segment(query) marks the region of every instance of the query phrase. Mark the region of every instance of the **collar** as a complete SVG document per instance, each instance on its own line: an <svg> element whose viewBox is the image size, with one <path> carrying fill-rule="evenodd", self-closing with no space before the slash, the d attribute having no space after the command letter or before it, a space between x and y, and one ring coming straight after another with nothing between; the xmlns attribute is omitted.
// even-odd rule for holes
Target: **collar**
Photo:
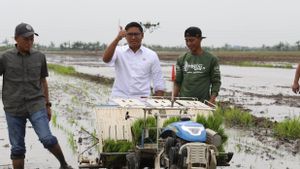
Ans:
<svg viewBox="0 0 300 169"><path fill-rule="evenodd" d="M13 51L15 54L19 54L22 55L22 53L20 53L17 47L17 44L15 44L15 49L14 47ZM30 49L30 51L26 54L30 55L32 53L32 49Z"/></svg>
<svg viewBox="0 0 300 169"><path fill-rule="evenodd" d="M205 54L206 52L206 51L202 49L201 53L199 54L193 54L190 50L189 52L191 55L196 56L201 56Z"/></svg>
<svg viewBox="0 0 300 169"><path fill-rule="evenodd" d="M139 49L138 48L137 52L141 51L143 53L145 50L145 48L142 44ZM126 45L124 46L125 50L126 51L132 51L129 46L130 45Z"/></svg>

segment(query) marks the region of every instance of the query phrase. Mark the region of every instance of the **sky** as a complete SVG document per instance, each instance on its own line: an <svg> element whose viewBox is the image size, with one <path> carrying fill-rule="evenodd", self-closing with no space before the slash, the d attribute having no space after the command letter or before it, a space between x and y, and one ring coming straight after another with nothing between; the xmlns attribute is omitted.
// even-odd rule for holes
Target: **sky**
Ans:
<svg viewBox="0 0 300 169"><path fill-rule="evenodd" d="M273 46L281 42L288 43L295 46L295 42L300 40L300 0L0 0L0 43L6 38L13 44L14 29L16 25L22 22L29 23L40 36L34 41L44 45L48 45L53 42L57 45L63 42L74 41L110 43L116 36L120 25L124 27L128 23L132 21L143 22L160 23L160 26L151 33L145 32L143 43L167 46L185 46L183 34L184 30L190 26L196 26L201 28L203 35L207 37L202 43L203 46L208 46L219 47L227 44L240 46L259 47L263 45Z"/></svg>

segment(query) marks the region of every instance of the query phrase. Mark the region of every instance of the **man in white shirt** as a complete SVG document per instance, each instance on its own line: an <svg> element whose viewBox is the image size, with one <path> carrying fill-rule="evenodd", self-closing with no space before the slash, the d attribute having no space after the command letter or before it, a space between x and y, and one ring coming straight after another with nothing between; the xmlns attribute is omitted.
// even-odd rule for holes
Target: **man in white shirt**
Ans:
<svg viewBox="0 0 300 169"><path fill-rule="evenodd" d="M142 44L142 40L144 36L143 29L139 23L135 22L132 22L126 25L125 30L120 27L120 30L117 36L104 52L103 57L104 62L111 66L115 66L116 74L115 80L112 89L111 98L137 98L146 97L151 95L151 83L153 83L154 95L157 96L163 96L165 88L165 82L164 82L160 65L159 59L156 53L150 49L143 46ZM118 42L125 37L126 38L128 45L122 46L118 46Z"/></svg>

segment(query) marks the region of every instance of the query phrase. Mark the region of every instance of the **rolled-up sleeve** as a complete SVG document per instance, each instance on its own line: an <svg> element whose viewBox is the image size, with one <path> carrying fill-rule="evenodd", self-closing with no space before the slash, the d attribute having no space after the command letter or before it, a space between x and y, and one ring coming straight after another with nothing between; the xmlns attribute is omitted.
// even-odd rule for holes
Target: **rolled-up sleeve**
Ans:
<svg viewBox="0 0 300 169"><path fill-rule="evenodd" d="M163 78L162 72L159 60L157 54L152 65L151 70L152 74L153 84L154 91L156 91L160 90L165 91L165 82Z"/></svg>
<svg viewBox="0 0 300 169"><path fill-rule="evenodd" d="M41 74L41 78L43 78L48 77L48 70L46 58L44 54L42 55L42 59Z"/></svg>

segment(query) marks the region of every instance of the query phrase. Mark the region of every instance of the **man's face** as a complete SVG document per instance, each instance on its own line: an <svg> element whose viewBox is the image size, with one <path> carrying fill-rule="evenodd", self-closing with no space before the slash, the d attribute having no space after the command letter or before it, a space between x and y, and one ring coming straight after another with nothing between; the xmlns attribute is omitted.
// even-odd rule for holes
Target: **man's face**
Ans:
<svg viewBox="0 0 300 169"><path fill-rule="evenodd" d="M130 47L130 48L134 49L138 49L140 48L143 37L143 32L140 31L139 28L135 27L133 27L129 28L126 32L126 39Z"/></svg>
<svg viewBox="0 0 300 169"><path fill-rule="evenodd" d="M185 38L186 46L188 47L191 52L195 52L200 48L201 38L197 37L193 37L190 36L186 37Z"/></svg>
<svg viewBox="0 0 300 169"><path fill-rule="evenodd" d="M17 41L17 46L21 53L22 52L29 52L33 45L34 39L34 35L31 36L27 37L25 37L19 36L15 37L16 43Z"/></svg>

